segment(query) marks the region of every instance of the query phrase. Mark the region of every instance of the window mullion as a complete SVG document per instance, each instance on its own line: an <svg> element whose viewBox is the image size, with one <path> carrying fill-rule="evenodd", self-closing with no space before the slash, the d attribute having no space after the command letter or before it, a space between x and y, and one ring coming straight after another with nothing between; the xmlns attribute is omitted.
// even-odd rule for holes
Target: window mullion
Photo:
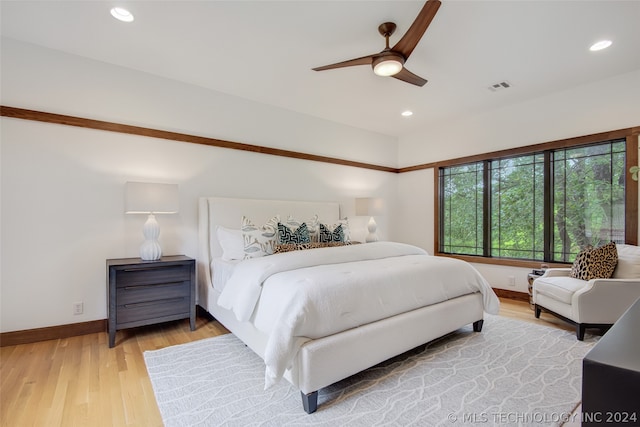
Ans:
<svg viewBox="0 0 640 427"><path fill-rule="evenodd" d="M488 159L483 162L483 228L482 226L483 234L483 256L487 257L491 257L491 182L491 163Z"/></svg>
<svg viewBox="0 0 640 427"><path fill-rule="evenodd" d="M544 204L543 217L544 227L543 248L544 252L543 257L544 261L549 262L553 260L553 235L554 231L553 212L554 211L553 204L553 178L552 155L551 151L544 151Z"/></svg>
<svg viewBox="0 0 640 427"><path fill-rule="evenodd" d="M438 178L439 182L438 187L438 194L437 194L439 206L438 213L438 222L439 226L437 227L438 235L438 247L435 249L443 253L445 246L444 241L445 233L445 225L444 221L445 217L444 212L447 207L445 204L445 181L444 176L445 168L438 168Z"/></svg>

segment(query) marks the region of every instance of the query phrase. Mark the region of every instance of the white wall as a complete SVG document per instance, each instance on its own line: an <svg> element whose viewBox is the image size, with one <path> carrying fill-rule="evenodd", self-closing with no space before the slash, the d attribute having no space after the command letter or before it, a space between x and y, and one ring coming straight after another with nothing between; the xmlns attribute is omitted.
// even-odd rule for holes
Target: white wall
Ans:
<svg viewBox="0 0 640 427"><path fill-rule="evenodd" d="M433 169L398 175L348 167L86 129L2 117L0 121L0 332L13 331L106 318L105 259L137 256L144 217L123 215L123 190L126 180L178 183L180 188L181 206L179 215L158 217L162 228L161 241L165 252L197 256L197 196L205 195L339 201L346 216L353 216L353 198L369 196L384 198L387 213L377 219L380 238L409 242L433 252ZM2 39L0 102L4 105L175 131L394 167L410 165L636 125L639 117L640 74L634 73L500 110L492 111L460 123L449 123L402 139L399 145L391 138L118 67L18 42ZM478 265L493 286L507 288L507 276L516 276L517 290L526 291L526 269ZM84 301L85 314L73 316L71 307L75 301ZM351 218L361 233L354 238L363 239L366 218Z"/></svg>
<svg viewBox="0 0 640 427"><path fill-rule="evenodd" d="M353 218L355 197L371 196L394 200L397 176L390 173L191 144L3 117L0 121L1 200L0 331L5 332L87 321L106 318L106 258L137 257L144 216L123 214L124 182L129 181L167 182L180 184L180 214L158 216L164 253L197 256L197 198L204 195L341 202L343 214L350 217L355 239L364 239L366 218ZM145 74L10 40L2 40L1 101L4 105L169 130L395 167L397 145L394 139ZM378 220L380 238L389 238L390 207L389 214ZM73 302L84 302L84 315L72 315Z"/></svg>
<svg viewBox="0 0 640 427"><path fill-rule="evenodd" d="M446 160L505 149L591 134L640 125L640 70L593 83L572 88L567 90L498 109L486 111L464 119L448 121L429 127L400 139L398 156L400 167L412 166L440 160Z"/></svg>
<svg viewBox="0 0 640 427"><path fill-rule="evenodd" d="M546 142L640 125L640 69L617 77L578 87L505 108L489 111L464 120L444 123L399 139L399 162L402 167L490 152L508 148ZM398 189L403 205L403 224L409 224L393 235L400 241L408 241L434 252L434 219L433 204L434 170L429 169L401 174ZM530 269L480 264L474 265L494 287L527 292L527 275ZM509 285L509 276L515 277L515 287Z"/></svg>

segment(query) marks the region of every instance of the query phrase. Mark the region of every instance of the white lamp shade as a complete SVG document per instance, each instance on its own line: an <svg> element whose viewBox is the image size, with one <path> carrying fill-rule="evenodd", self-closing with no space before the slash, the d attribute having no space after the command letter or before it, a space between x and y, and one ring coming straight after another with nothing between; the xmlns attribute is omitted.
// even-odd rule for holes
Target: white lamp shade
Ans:
<svg viewBox="0 0 640 427"><path fill-rule="evenodd" d="M375 198L355 198L355 216L377 216L382 215L383 209L383 203L381 199Z"/></svg>
<svg viewBox="0 0 640 427"><path fill-rule="evenodd" d="M178 184L172 184L147 183L135 182L127 182L125 188L125 213L132 214L138 213L155 214L166 214L177 213L179 209L179 199Z"/></svg>

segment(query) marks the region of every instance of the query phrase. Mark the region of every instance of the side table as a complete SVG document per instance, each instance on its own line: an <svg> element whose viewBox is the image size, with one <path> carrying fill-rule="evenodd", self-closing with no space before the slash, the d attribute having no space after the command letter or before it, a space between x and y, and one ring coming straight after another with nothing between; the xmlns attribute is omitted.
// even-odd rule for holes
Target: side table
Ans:
<svg viewBox="0 0 640 427"><path fill-rule="evenodd" d="M107 259L108 311L108 323L109 347L114 347L117 330L181 319L189 317L191 331L195 330L195 260L185 256L167 256L155 261L144 261L139 258Z"/></svg>
<svg viewBox="0 0 640 427"><path fill-rule="evenodd" d="M535 309L535 305L533 301L533 282L538 278L542 276L542 274L533 273L533 272L528 274L528 285L529 301L530 307L533 311Z"/></svg>

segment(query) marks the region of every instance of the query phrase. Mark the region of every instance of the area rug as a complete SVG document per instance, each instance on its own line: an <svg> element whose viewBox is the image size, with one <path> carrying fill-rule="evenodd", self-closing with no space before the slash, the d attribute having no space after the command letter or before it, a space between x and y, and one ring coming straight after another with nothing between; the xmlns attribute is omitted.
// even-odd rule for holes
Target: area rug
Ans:
<svg viewBox="0 0 640 427"><path fill-rule="evenodd" d="M493 425L552 426L571 421L571 414L580 401L582 358L597 340L588 334L583 342L577 341L574 333L498 316L486 315L483 332L474 334L470 325L442 338L396 357L319 391L318 411L309 415L304 412L299 392L285 380L264 391L264 363L237 338L230 334L144 353L144 357L165 426L414 426Z"/></svg>

